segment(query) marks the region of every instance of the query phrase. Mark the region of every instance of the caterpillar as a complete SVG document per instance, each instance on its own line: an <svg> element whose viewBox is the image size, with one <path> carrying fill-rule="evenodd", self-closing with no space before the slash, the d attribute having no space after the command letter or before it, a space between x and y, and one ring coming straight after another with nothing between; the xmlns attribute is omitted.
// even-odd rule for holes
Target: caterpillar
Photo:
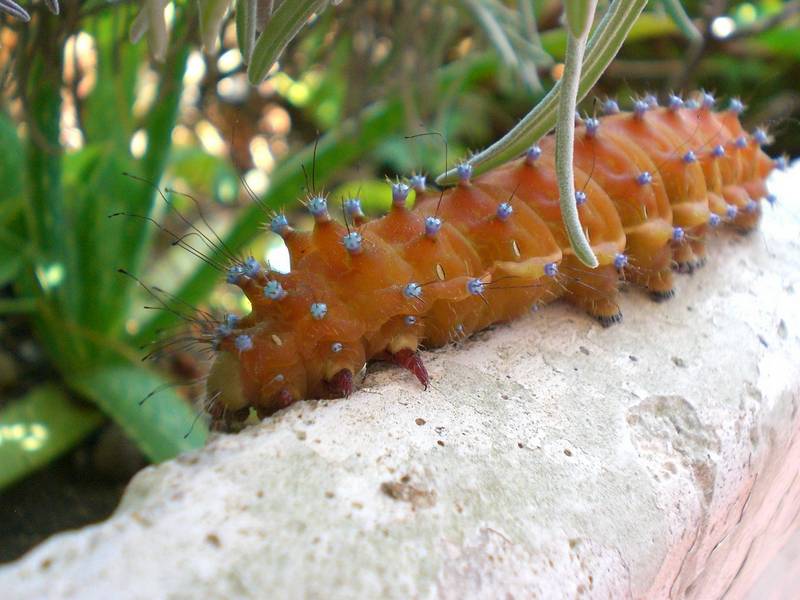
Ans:
<svg viewBox="0 0 800 600"><path fill-rule="evenodd" d="M547 135L518 159L475 178L468 162L458 166L459 184L444 190L429 187L421 174L391 184L392 207L383 217L367 220L356 197L342 201L344 223L331 218L325 194L312 194L304 201L316 224L308 233L292 228L284 214L272 214L268 228L282 237L291 257L292 270L282 275L251 257L227 267L226 282L241 288L253 307L246 317L227 316L211 333L215 354L207 380L208 409L213 422L229 426L246 419L253 408L261 418L304 398L345 397L354 392L354 377L372 360L387 360L409 370L426 388L430 380L418 350L438 347L562 297L607 326L622 320L617 298L621 280L631 281L660 302L674 295L673 272L690 272L703 265L707 232L724 223L745 231L758 227L763 201L774 202L764 182L773 167L783 168L785 159L771 159L762 149L769 137L762 128L748 134L739 121L744 105L736 98L723 110L716 110L714 95L703 93L689 100L671 94L663 107L653 95L636 100L626 113L612 99L602 103L603 117L578 119L574 146L575 198L581 223L600 264L594 270L583 265L572 252L562 223L554 161L555 139ZM412 189L416 200L412 209L408 205Z"/></svg>

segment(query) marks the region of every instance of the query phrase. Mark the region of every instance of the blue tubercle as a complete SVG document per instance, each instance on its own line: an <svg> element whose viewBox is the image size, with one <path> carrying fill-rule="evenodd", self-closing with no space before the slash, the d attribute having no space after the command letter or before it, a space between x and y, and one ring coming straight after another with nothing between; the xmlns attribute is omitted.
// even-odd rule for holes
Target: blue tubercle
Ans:
<svg viewBox="0 0 800 600"><path fill-rule="evenodd" d="M533 145L526 151L525 155L526 163L531 164L537 160L541 155L542 151L539 145Z"/></svg>
<svg viewBox="0 0 800 600"><path fill-rule="evenodd" d="M411 282L405 286L403 292L404 296L408 298L413 298L420 299L422 296L422 287L417 282Z"/></svg>
<svg viewBox="0 0 800 600"><path fill-rule="evenodd" d="M480 295L484 293L485 289L485 283L481 279L477 278L472 278L467 281L466 287L468 292L473 295Z"/></svg>
<svg viewBox="0 0 800 600"><path fill-rule="evenodd" d="M711 227L715 227L719 226L721 222L721 218L716 214L712 213L709 218L709 224Z"/></svg>
<svg viewBox="0 0 800 600"><path fill-rule="evenodd" d="M730 98L728 109L736 114L740 114L745 111L745 106L742 101L738 98Z"/></svg>
<svg viewBox="0 0 800 600"><path fill-rule="evenodd" d="M558 273L558 266L556 262L552 262L544 265L544 274L549 277L555 277Z"/></svg>
<svg viewBox="0 0 800 600"><path fill-rule="evenodd" d="M659 107L659 104L657 96L651 93L645 96L644 100L650 108L654 109Z"/></svg>
<svg viewBox="0 0 800 600"><path fill-rule="evenodd" d="M620 109L618 103L613 99L609 98L603 103L602 107L602 111L604 115L610 115L619 113Z"/></svg>
<svg viewBox="0 0 800 600"><path fill-rule="evenodd" d="M253 347L253 342L251 336L243 334L236 337L234 343L235 347L240 353L251 350Z"/></svg>
<svg viewBox="0 0 800 600"><path fill-rule="evenodd" d="M227 283L235 285L238 284L241 278L244 274L244 266L240 264L230 266L227 272L226 279Z"/></svg>
<svg viewBox="0 0 800 600"><path fill-rule="evenodd" d="M333 342L331 346L331 350L333 353L337 353L341 352L343 348L343 344L340 342Z"/></svg>
<svg viewBox="0 0 800 600"><path fill-rule="evenodd" d="M676 242L682 242L685 238L685 232L683 228L679 227L673 227L672 236L672 240Z"/></svg>
<svg viewBox="0 0 800 600"><path fill-rule="evenodd" d="M405 206L406 201L410 190L409 186L404 183L400 182L398 183L392 184L391 188L392 190L392 202L394 206L401 207Z"/></svg>
<svg viewBox="0 0 800 600"><path fill-rule="evenodd" d="M262 266L255 258L251 256L246 259L244 263L243 270L243 274L250 278L256 278L261 271Z"/></svg>
<svg viewBox="0 0 800 600"><path fill-rule="evenodd" d="M599 129L600 123L598 119L589 117L584 122L586 130L586 135L590 137L594 137Z"/></svg>
<svg viewBox="0 0 800 600"><path fill-rule="evenodd" d="M697 100L693 99L687 99L684 105L686 109L695 110L700 107L700 105Z"/></svg>
<svg viewBox="0 0 800 600"><path fill-rule="evenodd" d="M346 234L342 237L342 242L345 247L350 254L355 254L360 252L362 248L362 238L361 234L355 231L353 231Z"/></svg>
<svg viewBox="0 0 800 600"><path fill-rule="evenodd" d="M263 293L266 298L276 301L283 299L287 294L285 290L279 282L275 280L270 280L265 284Z"/></svg>
<svg viewBox="0 0 800 600"><path fill-rule="evenodd" d="M737 207L733 205L729 205L726 210L726 217L730 220L734 220L738 213L738 209Z"/></svg>
<svg viewBox="0 0 800 600"><path fill-rule="evenodd" d="M412 326L416 324L417 323L417 319L415 316L411 315L407 315L404 319L405 324L408 326Z"/></svg>
<svg viewBox="0 0 800 600"><path fill-rule="evenodd" d="M459 164L456 168L457 173L459 180L463 183L467 183L471 179L473 171L472 165L468 162L464 162Z"/></svg>
<svg viewBox="0 0 800 600"><path fill-rule="evenodd" d="M513 211L513 207L509 202L504 202L497 206L496 216L500 221L505 221L512 215Z"/></svg>
<svg viewBox="0 0 800 600"><path fill-rule="evenodd" d="M767 194L765 198L767 202L771 205L775 205L777 201L777 196L774 194L769 193L771 194Z"/></svg>
<svg viewBox="0 0 800 600"><path fill-rule="evenodd" d="M575 192L575 201L577 206L581 206L586 203L587 199L587 197L586 193L580 190L579 190Z"/></svg>
<svg viewBox="0 0 800 600"><path fill-rule="evenodd" d="M636 118L642 118L647 111L649 110L650 106L645 100L635 100L633 107L633 113Z"/></svg>
<svg viewBox="0 0 800 600"><path fill-rule="evenodd" d="M788 168L788 162L786 156L781 156L774 159L774 166L777 170L784 171Z"/></svg>
<svg viewBox="0 0 800 600"><path fill-rule="evenodd" d="M637 176L636 180L639 185L646 185L652 183L652 175L649 171L644 171Z"/></svg>
<svg viewBox="0 0 800 600"><path fill-rule="evenodd" d="M222 323L217 327L216 332L217 337L222 338L226 337L231 334L233 330L237 327L239 321L239 317L235 315L231 314L227 314L224 318Z"/></svg>
<svg viewBox="0 0 800 600"><path fill-rule="evenodd" d="M432 238L436 236L439 231L441 227L442 223L441 219L433 216L430 216L425 219L425 232L426 236Z"/></svg>
<svg viewBox="0 0 800 600"><path fill-rule="evenodd" d="M343 205L344 211L347 216L352 217L358 217L363 216L363 213L360 199L354 197L344 200Z"/></svg>
<svg viewBox="0 0 800 600"><path fill-rule="evenodd" d="M769 141L768 136L765 130L761 128L757 128L755 132L753 133L753 137L757 144L760 146L766 145Z"/></svg>
<svg viewBox="0 0 800 600"><path fill-rule="evenodd" d="M716 99L714 95L708 92L703 92L702 100L702 104L704 108L709 109L713 109L716 103Z"/></svg>
<svg viewBox="0 0 800 600"><path fill-rule="evenodd" d="M687 164L691 164L697 161L697 157L695 153L695 152L690 150L684 154L683 159L682 157L683 162Z"/></svg>
<svg viewBox="0 0 800 600"><path fill-rule="evenodd" d="M683 99L679 96L674 94L671 94L668 99L668 106L669 110L674 111L678 110L684 107L685 103Z"/></svg>
<svg viewBox="0 0 800 600"><path fill-rule="evenodd" d="M754 200L750 199L745 206L744 210L749 213L754 213L757 211L758 207L758 203Z"/></svg>
<svg viewBox="0 0 800 600"><path fill-rule="evenodd" d="M417 194L426 192L427 181L425 175L413 175L410 179L410 184Z"/></svg>
<svg viewBox="0 0 800 600"><path fill-rule="evenodd" d="M310 307L310 312L313 319L317 320L321 320L326 316L328 309L327 304L319 302L317 303L312 303Z"/></svg>
<svg viewBox="0 0 800 600"><path fill-rule="evenodd" d="M741 149L746 148L747 144L747 140L745 136L739 136L735 141L735 143L736 147Z"/></svg>
<svg viewBox="0 0 800 600"><path fill-rule="evenodd" d="M712 156L719 158L724 156L726 152L724 146L720 144L718 144L713 148L712 152Z"/></svg>
<svg viewBox="0 0 800 600"><path fill-rule="evenodd" d="M316 218L317 217L327 216L328 212L327 201L324 197L320 196L314 196L308 200L308 209L311 214Z"/></svg>
<svg viewBox="0 0 800 600"><path fill-rule="evenodd" d="M285 215L281 214L277 214L277 215L273 217L270 223L270 227L271 231L281 236L289 227L288 221Z"/></svg>
<svg viewBox="0 0 800 600"><path fill-rule="evenodd" d="M627 266L629 261L627 255L620 253L616 253L614 260L614 265L617 270L621 270Z"/></svg>

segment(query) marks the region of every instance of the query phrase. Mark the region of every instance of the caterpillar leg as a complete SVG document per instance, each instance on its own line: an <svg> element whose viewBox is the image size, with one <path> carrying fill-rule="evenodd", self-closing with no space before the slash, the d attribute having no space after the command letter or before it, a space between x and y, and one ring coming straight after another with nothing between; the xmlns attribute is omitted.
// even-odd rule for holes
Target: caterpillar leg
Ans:
<svg viewBox="0 0 800 600"><path fill-rule="evenodd" d="M390 358L393 363L398 365L409 371L418 379L426 390L430 381L428 373L418 352L407 348L394 353L390 354Z"/></svg>
<svg viewBox="0 0 800 600"><path fill-rule="evenodd" d="M582 264L573 256L567 256L560 267L562 272L565 276L564 285L566 289L565 298L575 305L580 307L606 327L622 321L622 314L617 302L619 274L614 265L606 265L591 269Z"/></svg>
<svg viewBox="0 0 800 600"><path fill-rule="evenodd" d="M327 384L330 394L335 397L346 398L353 394L354 388L353 373L348 369L342 369L335 374Z"/></svg>
<svg viewBox="0 0 800 600"><path fill-rule="evenodd" d="M661 300L669 298L673 296L672 247L669 242L673 227L667 222L655 222L626 232L627 240L626 252L629 259L629 267L624 270L624 277L633 283L646 289L650 295Z"/></svg>
<svg viewBox="0 0 800 600"><path fill-rule="evenodd" d="M724 188L723 193L726 201L731 207L730 211L727 216L730 222L738 229L744 231L749 231L755 229L758 225L761 215L760 203L752 199L744 187L737 185L729 185Z"/></svg>
<svg viewBox="0 0 800 600"><path fill-rule="evenodd" d="M702 267L706 261L705 237L707 229L707 225L701 225L690 228L685 234L685 238L681 241L677 242L673 250L673 258L675 265L675 270L680 273L691 274L696 270Z"/></svg>

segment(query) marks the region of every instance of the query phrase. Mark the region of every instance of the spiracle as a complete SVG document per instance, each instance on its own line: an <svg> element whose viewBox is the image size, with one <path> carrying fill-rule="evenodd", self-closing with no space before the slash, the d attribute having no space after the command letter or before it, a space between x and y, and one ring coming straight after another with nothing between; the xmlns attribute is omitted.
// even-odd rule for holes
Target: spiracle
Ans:
<svg viewBox="0 0 800 600"><path fill-rule="evenodd" d="M355 386L354 378L370 360L389 360L413 373L425 387L430 381L418 349L438 347L562 297L583 309L606 326L622 320L617 298L621 279L643 287L657 301L673 296L673 272L690 272L704 264L708 231L724 223L745 231L757 227L764 199L770 200L764 180L777 163L760 149L769 139L765 131L745 132L739 120L742 104L734 99L724 110L715 110L716 98L704 92L690 101L672 95L662 107L651 96L634 102L631 112L622 112L615 101L603 103L603 117L582 119L576 130L574 160L575 194L580 220L600 264L595 270L584 266L573 254L562 221L554 163L555 139L548 135L516 160L475 178L468 162L458 166L459 184L442 191L430 188L421 175L392 185L392 207L385 216L367 221L356 198L343 203L345 223L332 220L325 195L312 195L305 203L316 223L310 232L295 231L282 214L274 217L269 228L283 238L292 260L291 273L276 273L251 258L230 267L226 281L241 288L253 307L249 315L228 321L216 332L214 361L206 385L213 420L229 424L245 418L253 408L261 418L304 398L349 396ZM412 189L417 197L413 209L406 206Z"/></svg>

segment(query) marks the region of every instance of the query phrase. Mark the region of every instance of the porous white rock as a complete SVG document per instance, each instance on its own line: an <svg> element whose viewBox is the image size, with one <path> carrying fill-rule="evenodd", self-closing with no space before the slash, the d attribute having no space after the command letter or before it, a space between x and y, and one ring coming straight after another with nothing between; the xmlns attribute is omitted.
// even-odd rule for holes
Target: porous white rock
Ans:
<svg viewBox="0 0 800 600"><path fill-rule="evenodd" d="M204 449L142 472L132 481L119 509L104 523L52 538L0 572L3 598L473 598L504 597L693 598L742 597L797 527L800 502L798 411L800 396L800 209L793 194L781 193L778 207L767 209L762 229L746 237L726 231L711 240L708 265L693 276L679 276L675 300L655 305L634 289L622 295L625 323L605 330L570 307L560 304L478 335L454 348L424 354L434 384L427 392L397 368L372 368L360 391L345 401L302 402L241 434L217 437Z"/></svg>

